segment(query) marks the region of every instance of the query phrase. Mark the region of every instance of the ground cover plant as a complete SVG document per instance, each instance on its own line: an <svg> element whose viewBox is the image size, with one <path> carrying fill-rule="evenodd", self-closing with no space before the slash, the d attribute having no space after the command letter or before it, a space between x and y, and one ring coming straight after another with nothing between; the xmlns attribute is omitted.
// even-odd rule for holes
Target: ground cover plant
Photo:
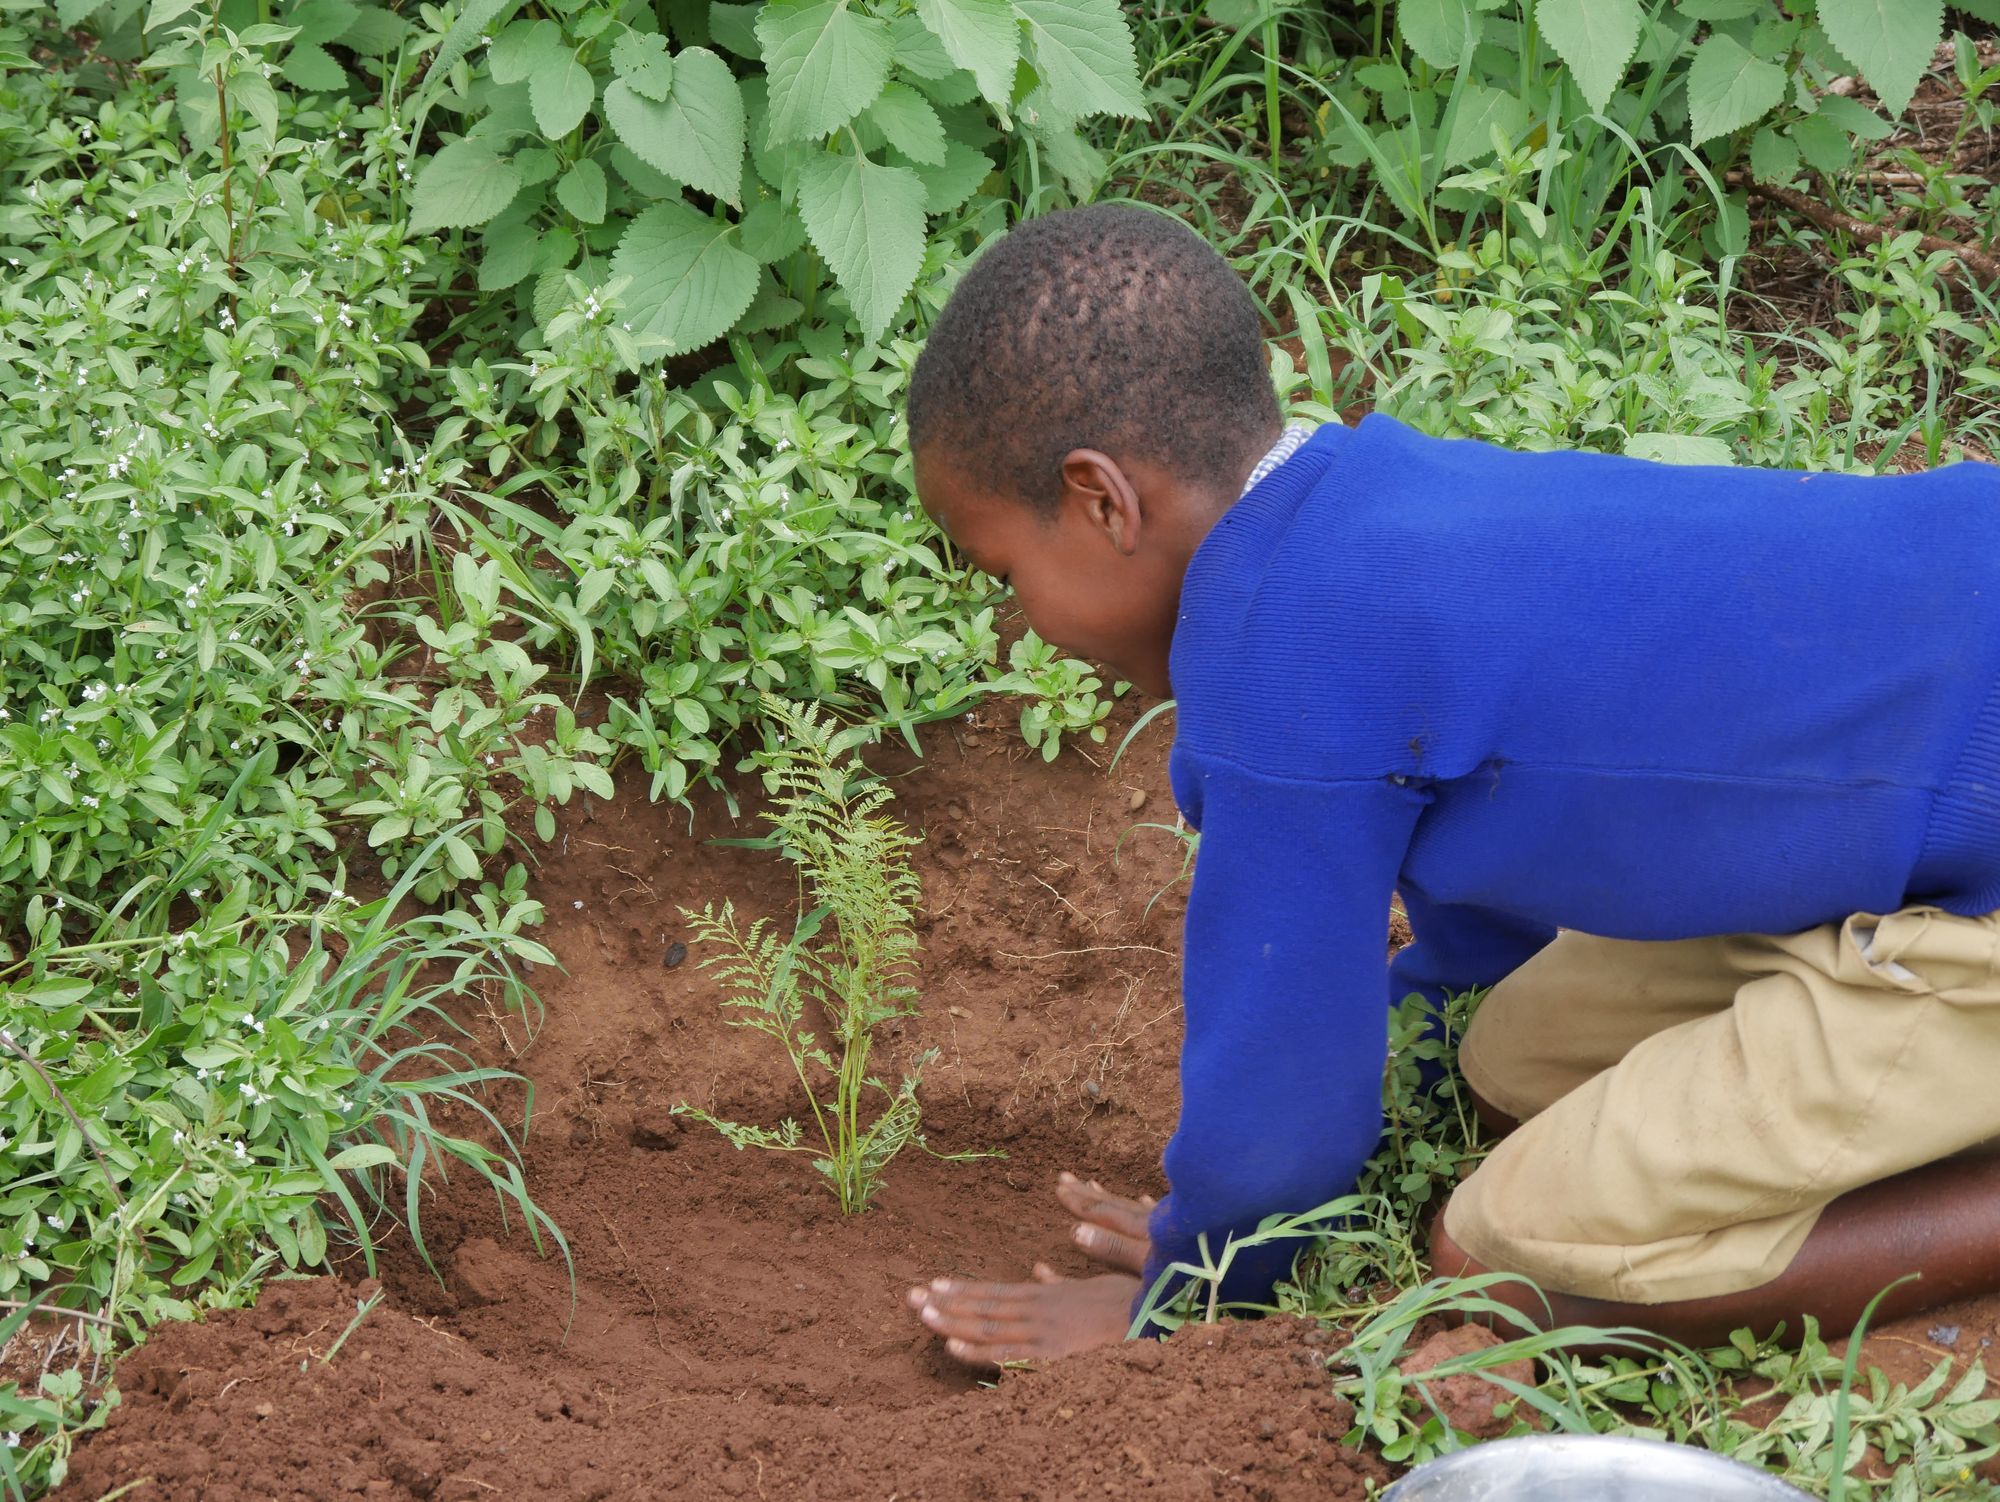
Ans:
<svg viewBox="0 0 2000 1502"><path fill-rule="evenodd" d="M897 408L926 323L969 253L1017 215L1106 191L1186 214L1235 257L1270 312L1280 386L1308 416L1373 404L1433 431L1697 461L1886 468L1991 451L1995 420L1993 88L2000 74L1989 6L1533 0L1111 6L1107 0L925 0L919 4L368 3L364 0L5 0L0 19L0 528L13 562L0 592L0 1316L34 1300L70 1311L83 1343L45 1373L0 1365L0 1483L31 1491L62 1478L80 1432L104 1419L103 1358L159 1321L248 1301L269 1277L412 1246L457 1285L478 1271L459 1221L504 1210L556 1254L548 1301L570 1307L569 1249L618 1267L646 1266L634 1222L534 1171L549 1099L606 1090L588 1055L514 1048L600 937L577 925L630 894L545 903L549 865L612 794L700 805L714 834L793 713L766 702L827 705L863 740L966 717L989 692L1021 696L1020 729L1061 778L1113 721L1101 679L1008 624L992 586L960 567L914 507ZM1879 1341L1852 1373L1824 1342L1583 1357L1527 1332L1410 1380L1399 1365L1437 1310L1484 1293L1428 1280L1420 1222L1479 1152L1460 1098L1420 1087L1414 1064L1437 1044L1405 1013L1391 1070L1391 1137L1335 1234L1321 1215L1273 1231L1320 1235L1280 1304L1350 1339L1326 1377L1355 1443L1403 1464L1469 1439L1438 1399L1445 1380L1536 1358L1502 1421L1663 1434L1744 1456L1823 1494L1980 1495L1996 1417L1978 1350L1919 1328L1920 1372ZM1092 964L1167 944L1185 834L1120 804L1140 926L1113 939L1051 901L1043 934L948 954L960 972ZM1059 1149L1118 1157L1119 1058L1157 1046L1120 971L1086 972L1113 1000L1046 1070L1094 1131ZM897 1091L867 1137L865 1029L836 1054L832 1183L858 1206L916 1118ZM914 921L949 926L962 890L1005 898L951 838L962 788L925 806L944 892ZM958 1140L995 1141L1000 1104L944 1057L931 1073ZM994 1024L956 1001L901 1021L935 1047ZM1064 902L1095 854L1015 849ZM818 899L774 955L822 953L844 933ZM887 1180L876 1225L929 1185L914 1154ZM855 989L854 1020L902 1006L894 980ZM700 1110L748 1119L726 1089Z"/></svg>

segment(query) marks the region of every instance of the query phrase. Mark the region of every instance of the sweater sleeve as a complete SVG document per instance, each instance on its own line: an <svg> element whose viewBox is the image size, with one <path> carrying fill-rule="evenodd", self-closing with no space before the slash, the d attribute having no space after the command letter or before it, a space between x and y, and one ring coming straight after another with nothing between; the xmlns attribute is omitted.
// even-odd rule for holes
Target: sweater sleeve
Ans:
<svg viewBox="0 0 2000 1502"><path fill-rule="evenodd" d="M1389 1002L1392 1007L1413 992L1423 994L1433 1005L1441 1006L1444 996L1492 985L1526 962L1555 936L1551 925L1526 922L1473 905L1434 903L1422 893L1405 887L1401 894L1414 941L1397 954L1389 967Z"/></svg>
<svg viewBox="0 0 2000 1502"><path fill-rule="evenodd" d="M1185 927L1183 991L1186 1028L1181 1061L1182 1106L1178 1127L1164 1154L1169 1191L1150 1217L1151 1252L1136 1310L1175 1261L1201 1265L1200 1239L1216 1257L1229 1236L1250 1231L1268 1214L1308 1210L1347 1193L1381 1134L1381 1076L1386 1049L1385 930L1391 893L1425 794L1388 778L1320 783L1266 777L1222 761L1177 753L1176 792L1201 838ZM1264 1300L1301 1248L1293 1242L1237 1254L1220 1294L1226 1301Z"/></svg>

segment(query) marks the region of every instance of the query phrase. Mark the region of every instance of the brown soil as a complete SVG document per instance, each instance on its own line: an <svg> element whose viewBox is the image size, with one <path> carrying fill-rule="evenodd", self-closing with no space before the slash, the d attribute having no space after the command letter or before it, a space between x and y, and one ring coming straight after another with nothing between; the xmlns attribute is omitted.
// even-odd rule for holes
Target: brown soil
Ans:
<svg viewBox="0 0 2000 1502"><path fill-rule="evenodd" d="M567 973L537 972L547 1019L530 1043L520 1019L467 1008L477 1054L527 1074L536 1090L526 1181L569 1241L575 1285L560 1254L542 1256L467 1172L429 1196L423 1225L441 1280L399 1239L379 1268L387 1297L333 1350L374 1284L356 1264L337 1277L272 1283L256 1308L160 1330L119 1369L122 1399L105 1432L80 1447L60 1499L207 1499L717 1498L1321 1498L1358 1497L1390 1472L1341 1441L1351 1414L1329 1389L1326 1333L1289 1322L1195 1330L981 1383L949 1362L899 1301L907 1285L939 1272L1016 1278L1039 1258L1080 1273L1051 1184L1068 1167L1132 1192L1159 1191L1158 1154L1175 1117L1181 842L1142 823L1173 823L1163 724L1149 728L1113 773L1101 748L1045 766L991 710L926 734L927 760L887 756L901 817L924 832L924 1013L891 1042L892 1060L935 1045L924 1091L928 1137L939 1152L1003 1149L1007 1157L954 1164L907 1152L866 1215L844 1220L804 1158L733 1150L708 1129L667 1114L683 1098L739 1119L772 1123L799 1106L771 1040L724 1025L678 909L730 897L745 916L796 911L790 870L768 854L704 843L729 829L719 806L697 819L646 804L642 777L623 780L618 803L572 810L533 884ZM2000 1300L1889 1330L1873 1342L1885 1365L1926 1368L1933 1351L1969 1358L2000 1333Z"/></svg>
<svg viewBox="0 0 2000 1502"><path fill-rule="evenodd" d="M718 806L696 820L644 802L642 777L620 787L620 801L573 812L532 886L567 974L536 973L547 1019L530 1044L520 1019L467 1012L483 1060L510 1064L535 1082L527 1183L569 1240L576 1298L561 1254L542 1256L463 1172L426 1204L423 1227L442 1282L408 1249L386 1251L380 1278L390 1294L328 1361L321 1359L355 1314L358 1285L331 1278L271 1285L256 1309L160 1331L120 1369L123 1400L106 1433L80 1449L62 1497L91 1498L146 1476L130 1498L488 1497L536 1490L558 1498L716 1497L1340 1497L1387 1472L1337 1443L1350 1423L1299 1325L1200 1333L983 1385L948 1361L899 1300L906 1286L937 1273L1019 1277L1038 1259L1083 1272L1051 1186L1067 1166L1133 1191L1159 1191L1158 1154L1175 1115L1180 840L1135 824L1175 821L1165 774L1166 725L1147 730L1114 774L1101 748L1045 766L992 710L926 734L927 759L881 757L898 782L897 814L924 833L924 1013L892 1040L893 1063L924 1046L942 1050L925 1076L926 1132L937 1151L1004 1150L1005 1157L953 1164L906 1152L868 1213L844 1220L805 1158L735 1151L707 1128L667 1114L683 1098L738 1119L770 1123L799 1108L787 1066L769 1038L724 1026L679 909L729 897L746 916L796 911L791 871L768 854L705 844L732 829Z"/></svg>

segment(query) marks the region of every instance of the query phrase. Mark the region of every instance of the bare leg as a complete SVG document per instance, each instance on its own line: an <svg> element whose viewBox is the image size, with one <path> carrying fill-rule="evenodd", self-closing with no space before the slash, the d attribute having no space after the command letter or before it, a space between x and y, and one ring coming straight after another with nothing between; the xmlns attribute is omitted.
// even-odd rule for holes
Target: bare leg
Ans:
<svg viewBox="0 0 2000 1502"><path fill-rule="evenodd" d="M1882 1321L1901 1318L1953 1300L2000 1289L2000 1157L1962 1156L1934 1163L1855 1189L1828 1204L1794 1261L1779 1277L1756 1288L1733 1294L1658 1304L1640 1304L1582 1298L1546 1290L1549 1309L1533 1291L1519 1284L1499 1284L1490 1294L1540 1323L1640 1327L1694 1345L1719 1345L1738 1327L1768 1336L1781 1322L1792 1340L1800 1335L1802 1315L1813 1314L1829 1337L1851 1330L1873 1296L1908 1272L1922 1275L1889 1293L1877 1310ZM1433 1265L1441 1276L1473 1275L1490 1271L1451 1239L1440 1215L1433 1225ZM1488 1124L1504 1131L1507 1118L1479 1101Z"/></svg>

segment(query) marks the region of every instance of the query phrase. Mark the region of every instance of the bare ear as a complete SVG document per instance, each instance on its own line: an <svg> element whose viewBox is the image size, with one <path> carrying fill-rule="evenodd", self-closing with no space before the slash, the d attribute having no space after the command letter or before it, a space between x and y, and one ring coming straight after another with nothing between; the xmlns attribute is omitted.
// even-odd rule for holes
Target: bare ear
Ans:
<svg viewBox="0 0 2000 1502"><path fill-rule="evenodd" d="M1092 449L1074 449L1062 461L1059 512L1075 515L1106 536L1119 552L1129 556L1137 550L1143 523L1142 509L1137 490L1123 469L1107 455Z"/></svg>

